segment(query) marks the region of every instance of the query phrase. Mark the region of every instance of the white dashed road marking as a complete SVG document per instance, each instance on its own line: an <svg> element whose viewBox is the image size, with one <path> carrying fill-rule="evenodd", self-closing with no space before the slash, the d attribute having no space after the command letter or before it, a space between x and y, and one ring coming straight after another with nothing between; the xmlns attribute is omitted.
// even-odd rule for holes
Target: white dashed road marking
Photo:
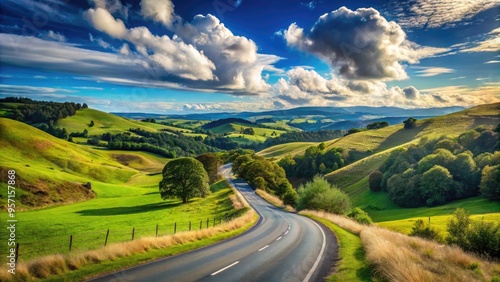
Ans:
<svg viewBox="0 0 500 282"><path fill-rule="evenodd" d="M211 274L211 276L214 276L233 266L239 263L239 261L238 261L234 262L234 263L223 268Z"/></svg>

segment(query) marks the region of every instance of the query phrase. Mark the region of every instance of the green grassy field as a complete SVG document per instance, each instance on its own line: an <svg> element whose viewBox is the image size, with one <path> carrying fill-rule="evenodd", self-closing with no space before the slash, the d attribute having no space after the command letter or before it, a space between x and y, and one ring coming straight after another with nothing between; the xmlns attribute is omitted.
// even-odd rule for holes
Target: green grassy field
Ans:
<svg viewBox="0 0 500 282"><path fill-rule="evenodd" d="M192 229L199 229L201 221L203 227L212 226L215 218L218 223L226 214L231 215L234 210L228 197L233 191L226 186L206 198L196 198L184 205L178 200L162 200L159 194L157 186L161 179L160 175L150 176L147 182L142 182L143 186L129 187L125 189L117 185L112 187L121 191L112 197L101 197L91 200L74 204L28 211L17 212L16 216L19 222L17 232L17 237L20 244L20 253L23 260L47 254L68 252L70 235L73 235L73 249L84 250L97 248L104 244L107 230L110 230L108 242L120 242L132 239L132 229L135 228L135 238L146 236L154 236L158 225L159 235L174 234L174 227L177 232L189 230L189 222ZM0 220L5 223L7 213L2 213Z"/></svg>
<svg viewBox="0 0 500 282"><path fill-rule="evenodd" d="M278 136L286 132L285 130L272 129L260 127L257 125L246 124L234 123L228 123L209 129L213 132L219 134L229 133L233 133L237 134L240 132L242 128L252 128L257 136L262 136L265 134L267 138L268 137L272 137L271 135L274 131Z"/></svg>
<svg viewBox="0 0 500 282"><path fill-rule="evenodd" d="M261 143L264 142L266 139L266 137L257 135L249 135L245 134L233 133L234 134L229 134L228 136L231 140L241 144Z"/></svg>
<svg viewBox="0 0 500 282"><path fill-rule="evenodd" d="M295 127L289 125L286 120L278 120L272 123L261 123L264 125L269 127L278 128L283 128L287 130L287 131L294 132L301 131L301 130Z"/></svg>
<svg viewBox="0 0 500 282"><path fill-rule="evenodd" d="M205 124L209 123L211 121L199 120L190 120L176 119L167 118L163 119L160 119L156 121L159 122L165 122L173 124L174 126L178 126L183 128L187 128L194 129L202 127Z"/></svg>
<svg viewBox="0 0 500 282"><path fill-rule="evenodd" d="M289 122L292 124L309 123L313 123L313 124L317 122L317 120L316 119L304 118L296 118L294 119L293 119Z"/></svg>
<svg viewBox="0 0 500 282"><path fill-rule="evenodd" d="M145 122L123 118L115 115L92 109L84 109L76 112L76 115L62 119L57 122L57 127L64 128L69 132L81 132L85 129L87 129L89 135L99 135L108 132L115 134L127 131L131 128L140 128L147 131L154 132L162 129L166 129L177 132L183 131L186 132L191 132L191 130L168 126L157 123L153 123ZM94 121L94 127L88 127L90 121Z"/></svg>
<svg viewBox="0 0 500 282"><path fill-rule="evenodd" d="M158 235L170 234L183 231L200 229L200 224L205 228L219 222L226 216L231 216L235 211L229 198L233 192L224 181L214 185L215 192L203 199L195 198L185 205L178 200L162 200L159 195L158 184L162 178L160 173L168 159L150 153L125 151L113 151L87 145L83 146L59 139L26 124L8 119L0 118L0 145L3 155L0 164L2 171L16 169L17 241L20 245L19 253L22 261L52 253L68 253L70 238L72 234L72 250L84 250L93 249L104 245L106 234L109 228L108 243L131 240L133 231L135 238L155 235L158 227ZM81 188L82 184L91 181L95 199L78 197L79 190L68 184ZM54 201L40 203L41 207L34 208L26 204L21 204L23 197L33 197L37 200L50 198ZM6 181L1 181L0 186L0 203L5 207L7 196ZM6 249L0 252L0 262L6 262ZM0 221L6 223L8 212L0 213ZM34 197L40 192L48 192L47 198ZM6 240L7 233L1 232L0 240ZM21 189L25 184L32 188L27 191ZM210 242L217 239L204 240ZM201 245L197 243L190 247Z"/></svg>
<svg viewBox="0 0 500 282"><path fill-rule="evenodd" d="M391 202L386 193L370 191L368 187L368 175L382 165L393 150L399 147L417 143L422 138L437 138L444 135L455 137L467 130L472 129L480 125L495 126L500 122L500 103L484 105L448 115L418 121L416 128L409 130L403 129L403 125L395 125L381 129L364 131L326 142L328 148L339 147L355 152L360 160L327 175L326 178L343 190L350 196L354 206L358 206L367 211L378 224L403 233L409 233L416 219L431 217L431 221L435 227L444 232L448 219L455 209L460 207L465 209L472 214L474 218L482 218L493 221L500 221L500 203L492 202L480 197L461 200L437 207L407 208L401 208ZM279 159L287 155L303 154L306 148L319 143L289 143L271 147L257 153L267 158Z"/></svg>
<svg viewBox="0 0 500 282"><path fill-rule="evenodd" d="M317 145L320 143L312 142L292 142L294 143L289 143L277 145L267 148L257 153L259 155L268 158L280 159L288 155L296 155L303 154L308 147Z"/></svg>

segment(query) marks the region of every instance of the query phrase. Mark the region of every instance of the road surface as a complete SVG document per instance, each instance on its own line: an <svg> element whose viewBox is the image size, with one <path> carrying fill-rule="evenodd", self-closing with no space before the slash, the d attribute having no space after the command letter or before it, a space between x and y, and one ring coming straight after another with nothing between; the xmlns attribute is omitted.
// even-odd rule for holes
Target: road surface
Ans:
<svg viewBox="0 0 500 282"><path fill-rule="evenodd" d="M199 249L182 254L162 259L91 280L95 282L108 281L206 281L215 281L219 282L228 281L323 281L325 276L332 270L334 262L338 259L336 239L329 230L309 219L292 213L285 212L276 208L260 198L244 181L231 179L231 165L224 165L221 170L223 174L247 200L260 216L258 223L248 231L236 237Z"/></svg>

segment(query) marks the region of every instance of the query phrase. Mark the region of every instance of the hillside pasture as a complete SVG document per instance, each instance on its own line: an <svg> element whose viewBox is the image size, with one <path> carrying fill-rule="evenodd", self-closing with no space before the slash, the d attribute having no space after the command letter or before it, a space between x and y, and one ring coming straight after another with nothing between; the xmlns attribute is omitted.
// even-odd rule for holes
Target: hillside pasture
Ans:
<svg viewBox="0 0 500 282"><path fill-rule="evenodd" d="M77 111L75 115L62 119L57 122L57 127L66 129L69 133L74 132L81 132L85 129L87 129L89 135L100 135L108 132L114 134L126 132L131 128L140 128L140 129L152 132L156 132L163 129L167 129L176 132L184 131L185 132L191 130L164 125L157 123L144 122L121 117L111 114L96 110L87 108L82 110ZM90 127L89 125L91 121L94 121L94 126Z"/></svg>

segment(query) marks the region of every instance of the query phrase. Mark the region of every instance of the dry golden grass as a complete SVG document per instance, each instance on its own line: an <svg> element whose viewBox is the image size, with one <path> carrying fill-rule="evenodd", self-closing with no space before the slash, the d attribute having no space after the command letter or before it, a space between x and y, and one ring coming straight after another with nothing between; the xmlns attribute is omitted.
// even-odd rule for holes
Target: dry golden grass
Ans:
<svg viewBox="0 0 500 282"><path fill-rule="evenodd" d="M202 230L184 232L173 235L158 237L145 237L132 241L113 244L99 249L77 253L64 255L58 254L50 255L24 262L19 262L16 267L16 275L9 274L6 268L0 269L0 281L26 281L38 278L46 278L52 275L64 274L70 271L78 269L85 265L96 264L100 263L104 261L115 260L119 258L145 252L151 249L159 249L187 243L211 237L221 233L233 231L255 221L256 218L254 210L250 209L244 214L233 220L223 223L218 226Z"/></svg>
<svg viewBox="0 0 500 282"><path fill-rule="evenodd" d="M353 233L360 235L367 259L374 267L378 276L385 280L392 281L424 282L431 281L489 281L494 277L500 276L500 264L484 260L466 252L455 246L442 245L437 243L391 231L375 226L366 226L344 217L323 212L309 211L303 211L305 213L324 218Z"/></svg>
<svg viewBox="0 0 500 282"><path fill-rule="evenodd" d="M304 210L299 213L302 214L309 214L318 217L326 219L334 223L342 228L347 230L351 232L352 233L357 234L359 235L363 229L367 227L366 225L363 225L353 220L346 218L346 217L334 214L321 211Z"/></svg>
<svg viewBox="0 0 500 282"><path fill-rule="evenodd" d="M233 208L236 210L247 207L250 207L248 203L244 197L242 196L240 192L233 188L232 189L234 193L235 194L230 195L229 198L231 200Z"/></svg>
<svg viewBox="0 0 500 282"><path fill-rule="evenodd" d="M261 189L256 189L255 192L266 201L273 205L277 207L282 208L287 211L294 212L295 210L294 208L289 205L285 205L281 199L274 195L270 194L265 191Z"/></svg>

